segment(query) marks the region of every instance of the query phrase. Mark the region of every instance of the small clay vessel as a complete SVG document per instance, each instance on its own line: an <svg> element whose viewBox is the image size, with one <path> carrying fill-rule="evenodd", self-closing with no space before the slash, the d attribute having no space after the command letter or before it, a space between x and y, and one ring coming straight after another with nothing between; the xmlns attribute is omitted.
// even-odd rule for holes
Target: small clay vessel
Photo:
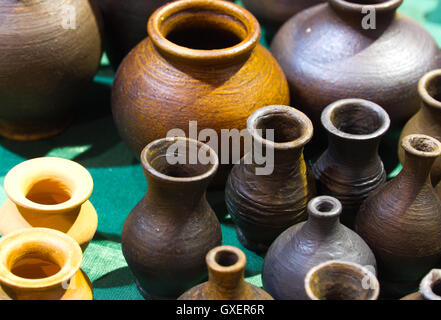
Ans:
<svg viewBox="0 0 441 320"><path fill-rule="evenodd" d="M400 140L410 134L424 134L435 138L441 141L441 68L430 72L423 76L419 82L418 87L418 92L422 102L421 105L421 109L406 124L401 134ZM431 175L431 180L433 185L437 185L441 179L441 159L438 158L432 168ZM398 154L401 162L404 162L404 151L400 146Z"/></svg>
<svg viewBox="0 0 441 320"><path fill-rule="evenodd" d="M249 249L258 252L265 252L271 244L281 233L294 224L306 219L306 207L308 202L315 194L315 188L312 175L303 158L303 148L312 137L313 133L312 123L304 114L289 106L267 106L256 111L248 118L247 129L254 142L254 148L237 164L233 168L227 180L225 195L227 209L237 227L237 234L242 244ZM273 130L273 137L269 137L269 130ZM267 159L263 165L260 158ZM261 156L266 152L265 158Z"/></svg>
<svg viewBox="0 0 441 320"><path fill-rule="evenodd" d="M436 265L441 257L441 204L430 181L430 170L435 160L441 153L441 144L437 139L424 135L410 135L403 138L401 144L405 152L405 158L402 171L395 178L373 192L361 206L357 215L355 229L371 248L377 259L380 277L383 285L383 289L387 290L389 296L402 295L414 289L421 279L425 275Z"/></svg>
<svg viewBox="0 0 441 320"><path fill-rule="evenodd" d="M232 246L220 246L210 250L206 257L206 262L208 269L209 281L196 286L180 296L178 300L274 300L271 296L263 290L253 285L247 283L244 278L244 274L246 265L246 255L239 249Z"/></svg>
<svg viewBox="0 0 441 320"><path fill-rule="evenodd" d="M191 139L177 137L157 140L146 146L141 155L141 160L148 183L148 190L145 196L130 213L125 222L122 232L122 251L127 262L135 277L138 288L145 298L160 299L175 299L192 287L202 282L207 275L205 257L208 251L222 243L222 237L220 224L206 198L206 189L218 167L218 159L216 153L209 146ZM197 155L205 154L208 161L204 165ZM169 159L174 155L182 159L177 162ZM190 162L193 156L197 156L194 162Z"/></svg>
<svg viewBox="0 0 441 320"><path fill-rule="evenodd" d="M428 273L423 279L420 284L420 291L406 296L400 300L441 300L441 269L434 269Z"/></svg>
<svg viewBox="0 0 441 320"><path fill-rule="evenodd" d="M295 103L318 127L322 110L327 106L337 100L352 97L364 99L377 103L387 111L391 119L392 126L402 126L419 108L419 99L417 89L417 82L425 73L440 66L441 60L440 50L434 38L420 25L413 20L397 11L404 0L328 0L327 3L317 5L301 12L286 22L276 35L271 46L271 51L282 67L287 77Z"/></svg>
<svg viewBox="0 0 441 320"><path fill-rule="evenodd" d="M83 0L45 1L35 0L26 1L0 1L0 42L1 46L0 59L0 135L13 140L34 140L48 137L58 134L68 126L74 117L77 106L76 99L91 82L99 67L102 53L102 21L100 13L93 1Z"/></svg>
<svg viewBox="0 0 441 320"><path fill-rule="evenodd" d="M339 261L332 261L332 260L320 264L310 269L305 278L305 290L310 300L377 300L379 295L380 287L379 283L375 275L367 268L361 265L354 263Z"/></svg>
<svg viewBox="0 0 441 320"><path fill-rule="evenodd" d="M0 300L93 300L92 285L88 277L80 268L82 261L82 252L77 242L69 236L59 231L45 228L31 228L18 230L0 238Z"/></svg>
<svg viewBox="0 0 441 320"><path fill-rule="evenodd" d="M51 228L66 233L78 242L84 252L95 233L98 223L98 217L93 205L88 199L93 191L93 180L89 172L81 165L73 161L65 159L52 157L43 157L24 161L10 170L4 180L4 188L8 198L0 209L0 234L4 236L18 229L37 227Z"/></svg>
<svg viewBox="0 0 441 320"><path fill-rule="evenodd" d="M341 222L352 229L355 222L355 217L361 204L369 194L383 184L386 180L386 173L382 162L378 154L378 149L381 138L389 128L390 122L388 114L377 104L361 99L344 99L331 104L322 112L321 121L328 135L328 148L314 165L313 172L315 176L318 193L335 197L342 203L343 207Z"/></svg>
<svg viewBox="0 0 441 320"><path fill-rule="evenodd" d="M112 92L112 110L115 122L121 136L137 157L145 146L152 141L165 137L169 131L179 129L189 137L189 121L197 121L196 135L206 128L215 130L220 139L222 130L236 129L240 130L245 129L246 120L251 113L260 107L273 104L289 104L289 91L286 79L280 67L270 53L259 44L260 28L256 19L246 10L228 1L196 0L182 0L170 3L160 8L150 17L147 30L149 37L142 41L129 53L121 64L116 74ZM198 135L189 138L197 139Z"/></svg>
<svg viewBox="0 0 441 320"><path fill-rule="evenodd" d="M312 199L308 204L308 211L309 217L307 221L293 226L280 235L271 246L266 255L262 272L263 288L277 300L303 300L308 299L304 283L307 272L313 267L323 262L331 260L337 260L357 263L369 268L376 274L376 261L374 255L366 243L354 232L340 223L339 219L342 209L342 205L337 199L327 196L322 196Z"/></svg>

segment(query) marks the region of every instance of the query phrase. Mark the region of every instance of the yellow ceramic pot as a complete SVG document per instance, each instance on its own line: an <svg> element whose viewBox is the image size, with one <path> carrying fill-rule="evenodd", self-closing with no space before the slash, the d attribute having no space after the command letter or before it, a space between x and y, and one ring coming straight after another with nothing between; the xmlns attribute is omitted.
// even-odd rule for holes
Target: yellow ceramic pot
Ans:
<svg viewBox="0 0 441 320"><path fill-rule="evenodd" d="M82 261L82 252L75 240L63 233L55 230L44 228L29 228L15 231L0 239L0 300L93 300L92 286L86 274L80 268Z"/></svg>
<svg viewBox="0 0 441 320"><path fill-rule="evenodd" d="M6 176L4 182L4 188L8 198L0 209L0 234L4 236L18 229L36 227L41 227L55 229L67 234L77 241L84 251L96 232L98 221L97 213L88 199L93 189L93 181L91 175L84 167L77 163L69 160L51 157L44 157L25 161L11 169Z"/></svg>

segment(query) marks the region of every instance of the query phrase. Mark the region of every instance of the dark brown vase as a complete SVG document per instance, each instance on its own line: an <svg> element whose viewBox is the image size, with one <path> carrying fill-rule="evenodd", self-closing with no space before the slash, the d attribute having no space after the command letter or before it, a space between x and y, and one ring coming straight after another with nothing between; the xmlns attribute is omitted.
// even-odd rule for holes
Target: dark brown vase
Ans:
<svg viewBox="0 0 441 320"><path fill-rule="evenodd" d="M426 274L438 263L441 256L441 204L430 181L430 170L436 158L441 155L441 143L434 138L423 135L410 135L403 138L401 144L405 152L405 158L402 170L397 177L376 190L369 197L361 206L356 219L356 230L372 249L377 259L380 279L388 295L399 297L415 288L422 277Z"/></svg>
<svg viewBox="0 0 441 320"><path fill-rule="evenodd" d="M263 288L277 300L301 300L308 299L305 289L304 280L307 273L311 268L323 262L331 260L337 260L357 263L369 268L375 273L376 267L376 261L374 255L366 243L354 232L340 223L339 219L342 209L342 205L337 199L327 196L319 196L310 201L308 205L308 211L309 217L307 221L294 225L279 236L270 247L265 258L262 272Z"/></svg>
<svg viewBox="0 0 441 320"><path fill-rule="evenodd" d="M441 141L441 68L430 72L423 76L419 82L418 87L418 92L422 102L420 111L412 117L405 126L401 134L400 142L403 137L404 137L410 134L424 134L435 138ZM431 177L432 184L435 185L439 183L441 179L441 158L438 158L435 162L432 168ZM401 161L404 161L404 153L403 149L399 147L399 157Z"/></svg>
<svg viewBox="0 0 441 320"><path fill-rule="evenodd" d="M326 4L321 4L305 10L292 18L281 28L275 37L271 47L272 52L284 70L291 88L292 97L299 109L309 116L315 125L319 125L321 112L326 106L339 99L354 97L372 101L380 105L388 112L393 126L401 125L419 110L419 99L416 86L419 79L427 72L441 66L440 49L431 35L415 21L396 11L404 0L328 0Z"/></svg>
<svg viewBox="0 0 441 320"><path fill-rule="evenodd" d="M310 269L305 278L305 290L310 300L377 300L379 295L380 287L379 283L375 275L368 269L358 264L354 263L339 261L332 261L332 260L320 264Z"/></svg>
<svg viewBox="0 0 441 320"><path fill-rule="evenodd" d="M429 274L424 277L420 284L420 288L419 292L408 295L400 300L441 300L441 269L433 269Z"/></svg>
<svg viewBox="0 0 441 320"><path fill-rule="evenodd" d="M335 102L322 111L321 122L328 135L328 148L315 164L313 170L316 180L318 193L335 197L342 203L343 207L341 218L342 223L352 229L355 222L355 217L361 204L369 194L383 184L386 180L386 173L382 162L378 154L378 147L381 139L388 129L390 124L389 116L379 105L362 99L346 99Z"/></svg>
<svg viewBox="0 0 441 320"><path fill-rule="evenodd" d="M91 82L99 67L102 53L101 16L93 1L82 0L48 1L37 0L21 1L8 1L0 1L0 135L12 140L35 140L50 137L63 131L71 122L75 115L77 98Z"/></svg>
<svg viewBox="0 0 441 320"><path fill-rule="evenodd" d="M244 275L246 264L246 256L240 249L230 246L221 246L213 249L206 255L206 263L208 268L209 280L191 289L179 297L179 300L273 300L273 298L263 290L253 285L247 283L244 279Z"/></svg>
<svg viewBox="0 0 441 320"><path fill-rule="evenodd" d="M248 118L247 129L254 142L254 148L237 164L233 168L227 181L225 194L227 209L237 227L237 233L240 241L245 247L258 252L265 252L278 235L289 227L298 222L306 219L306 207L308 202L315 194L315 188L312 175L303 158L303 149L313 135L312 123L304 114L289 106L267 106L256 111ZM263 164L259 158L266 151L267 162ZM273 137L269 138L267 130L273 130Z"/></svg>
<svg viewBox="0 0 441 320"><path fill-rule="evenodd" d="M174 299L190 288L203 281L207 274L205 263L205 255L213 248L222 244L222 238L220 224L205 197L206 189L218 166L217 154L208 146L194 140L183 138L165 138L151 143L142 151L141 160L148 183L148 190L144 198L136 205L127 218L123 227L121 240L123 254L136 279L139 290L144 297L156 299ZM195 154L206 154L209 161L203 165L199 158L192 165L190 161ZM179 157L173 160L171 156Z"/></svg>

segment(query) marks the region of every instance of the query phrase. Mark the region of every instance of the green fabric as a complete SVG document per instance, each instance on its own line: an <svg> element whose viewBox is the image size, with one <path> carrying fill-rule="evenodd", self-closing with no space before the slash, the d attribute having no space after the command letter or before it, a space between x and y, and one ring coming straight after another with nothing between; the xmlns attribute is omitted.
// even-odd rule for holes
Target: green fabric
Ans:
<svg viewBox="0 0 441 320"><path fill-rule="evenodd" d="M97 233L85 253L82 268L89 276L93 284L95 299L142 299L136 288L133 277L121 253L120 235L123 224L129 212L147 191L147 184L141 167L119 137L110 114L110 91L113 74L104 56L102 67L93 84L85 94L78 105L78 117L74 124L59 136L46 140L34 142L17 142L0 139L0 204L6 199L3 187L4 176L14 166L27 159L44 156L55 156L69 159L79 162L89 170L94 180L94 190L90 199L98 212L99 220ZM400 10L422 23L437 39L441 45L441 0L406 0ZM247 257L246 281L261 287L261 270L263 261L262 257L242 247L237 238L231 218L227 218L222 223L223 243L241 248ZM208 198L216 212L225 212L223 192L209 192ZM394 156L387 166L391 177L397 174L400 168ZM396 146L392 143L388 151L395 154ZM262 43L267 46L263 30Z"/></svg>

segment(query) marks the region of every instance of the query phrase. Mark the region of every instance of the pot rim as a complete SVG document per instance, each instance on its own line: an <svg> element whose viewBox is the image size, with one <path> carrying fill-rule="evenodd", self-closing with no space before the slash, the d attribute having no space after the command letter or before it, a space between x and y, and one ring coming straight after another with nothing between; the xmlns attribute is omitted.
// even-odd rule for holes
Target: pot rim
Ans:
<svg viewBox="0 0 441 320"><path fill-rule="evenodd" d="M441 300L441 296L433 292L433 285L439 283L437 282L441 283L441 269L432 269L423 279L420 284L420 291L423 296L426 300Z"/></svg>
<svg viewBox="0 0 441 320"><path fill-rule="evenodd" d="M401 141L401 145L404 150L409 153L419 157L436 158L441 155L441 143L437 139L427 135L421 134L412 134L404 137ZM420 142L429 142L434 145L434 150L430 151L423 151L416 148L412 143L414 139L418 139L423 140Z"/></svg>
<svg viewBox="0 0 441 320"><path fill-rule="evenodd" d="M219 246L212 249L207 253L206 258L206 263L209 268L210 269L218 273L236 273L241 271L245 269L246 263L246 257L244 253L240 249L233 246L223 245L224 246ZM237 261L232 264L233 265L228 266L224 266L218 263L216 259L217 254L221 252L227 252L233 254L237 257Z"/></svg>
<svg viewBox="0 0 441 320"><path fill-rule="evenodd" d="M308 214L318 218L328 218L337 217L341 215L342 209L342 205L340 201L336 198L331 196L317 196L309 201L307 207ZM319 206L323 204L327 204L331 205L330 210L319 210Z"/></svg>
<svg viewBox="0 0 441 320"><path fill-rule="evenodd" d="M402 4L404 0L384 0L380 3L365 3L367 4L359 3L355 3L351 1L347 0L327 0L332 6L341 10L350 11L355 12L362 13L362 9L366 7L373 8L375 9L375 11L380 13L394 11L399 8Z"/></svg>
<svg viewBox="0 0 441 320"><path fill-rule="evenodd" d="M436 69L427 73L419 80L418 87L418 91L421 98L423 102L431 107L441 109L441 101L437 100L430 94L429 93L427 89L429 83L433 80L437 78L438 78L441 84L441 69Z"/></svg>

